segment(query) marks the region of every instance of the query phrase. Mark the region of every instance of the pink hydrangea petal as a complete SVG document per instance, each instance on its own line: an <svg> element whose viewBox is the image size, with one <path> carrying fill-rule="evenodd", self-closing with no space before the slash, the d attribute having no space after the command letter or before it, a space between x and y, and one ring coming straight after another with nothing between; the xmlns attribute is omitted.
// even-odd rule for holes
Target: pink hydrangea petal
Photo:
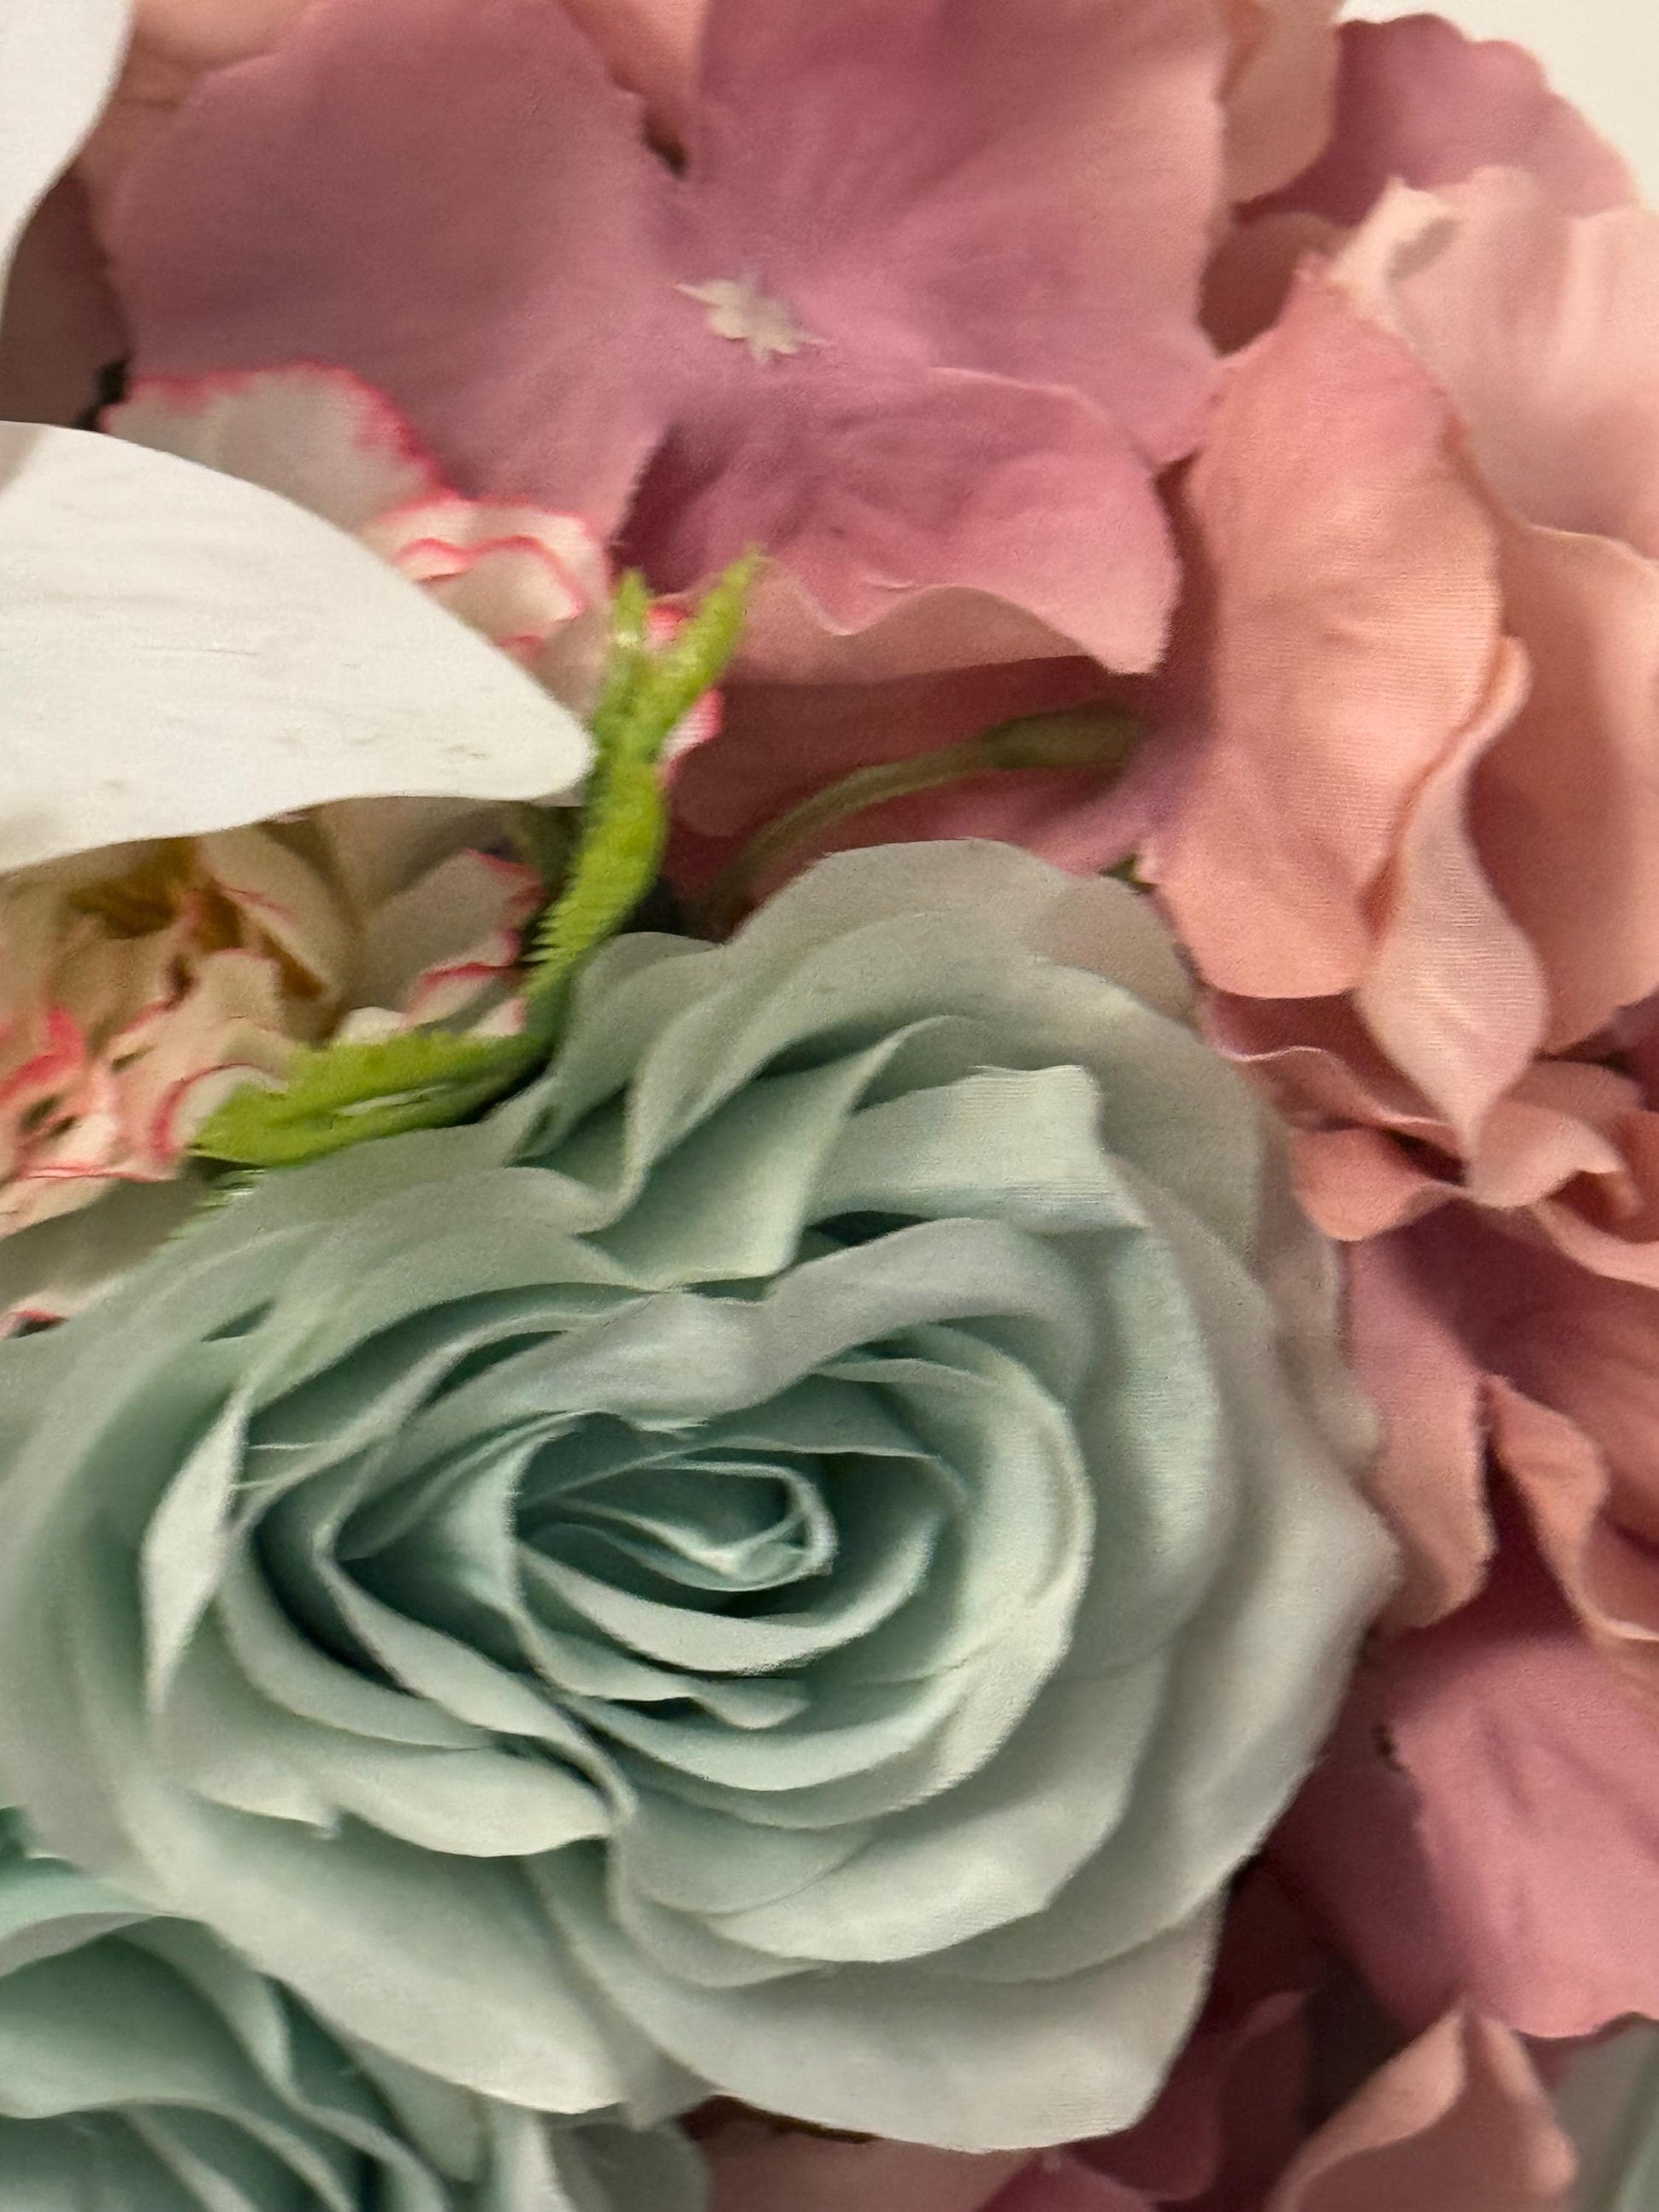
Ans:
<svg viewBox="0 0 1659 2212"><path fill-rule="evenodd" d="M1069 386L1096 401L1154 467L1191 449L1209 387L1211 363L1194 311L1220 183L1220 116L1215 96L1225 57L1223 27L1209 0L1129 0L1081 7L1065 0L915 0L896 10L885 0L714 0L704 39L702 105L692 137L688 281L755 272L811 329L857 352Z"/></svg>
<svg viewBox="0 0 1659 2212"><path fill-rule="evenodd" d="M1071 394L957 370L902 372L840 365L824 357L772 364L772 404L758 410L744 383L706 396L695 428L663 451L642 490L633 549L658 580L677 589L703 580L757 541L772 551L817 605L824 629L848 634L880 623L904 596L970 590L1007 599L1111 667L1145 670L1159 657L1175 597L1177 574L1167 524L1142 460L1106 416ZM764 651L764 605L757 609L750 653Z"/></svg>
<svg viewBox="0 0 1659 2212"><path fill-rule="evenodd" d="M1340 0L1226 0L1225 11L1232 34L1232 55L1225 88L1227 198L1237 203L1256 199L1302 173L1319 155L1331 132L1339 46L1334 21Z"/></svg>
<svg viewBox="0 0 1659 2212"><path fill-rule="evenodd" d="M1456 465L1446 400L1398 342L1364 321L1328 283L1304 279L1279 325L1236 362L1187 493L1212 569L1217 599L1212 735L1174 828L1151 854L1152 873L1204 975L1223 990L1279 998L1332 994L1351 988L1366 970L1376 939L1370 901L1419 781L1473 724L1489 698L1498 639L1498 599L1491 524Z"/></svg>
<svg viewBox="0 0 1659 2212"><path fill-rule="evenodd" d="M1565 2212L1577 2168L1573 2152L1525 2046L1503 2024L1460 2008L1449 2014L1382 2069L1303 2148L1267 2201L1265 2212Z"/></svg>
<svg viewBox="0 0 1659 2212"><path fill-rule="evenodd" d="M1521 2033L1555 2039L1592 2033L1629 2012L1659 2014L1659 1765L1653 1757L1654 1723L1578 1629L1516 1532L1503 1546L1504 1567L1477 1601L1439 1625L1400 1638L1360 1672L1343 1722L1274 1844L1276 1863L1328 1923L1387 2002L1407 2022L1424 2027L1458 1994Z"/></svg>
<svg viewBox="0 0 1659 2212"><path fill-rule="evenodd" d="M1326 153L1269 204L1317 213L1347 227L1360 222L1394 179L1424 188L1455 182L1484 167L1500 165L1528 170L1564 210L1579 214L1631 199L1635 191L1628 167L1570 103L1553 92L1536 58L1520 46L1499 41L1476 42L1441 17L1424 13L1384 22L1350 21L1341 30L1335 117Z"/></svg>
<svg viewBox="0 0 1659 2212"><path fill-rule="evenodd" d="M191 377L152 376L135 378L125 399L103 411L100 428L130 442L173 453L279 493L349 531L361 532L390 509L443 494L442 478L396 408L349 371L319 363Z"/></svg>
<svg viewBox="0 0 1659 2212"><path fill-rule="evenodd" d="M639 139L635 104L609 81L588 41L549 0L331 0L270 54L207 78L169 131L122 180L106 228L141 373L187 374L306 358L345 366L392 398L462 489L491 491L580 514L604 536L614 527L639 468L660 433L678 373L663 331L677 301L659 239L673 180ZM627 372L596 373L596 332Z"/></svg>

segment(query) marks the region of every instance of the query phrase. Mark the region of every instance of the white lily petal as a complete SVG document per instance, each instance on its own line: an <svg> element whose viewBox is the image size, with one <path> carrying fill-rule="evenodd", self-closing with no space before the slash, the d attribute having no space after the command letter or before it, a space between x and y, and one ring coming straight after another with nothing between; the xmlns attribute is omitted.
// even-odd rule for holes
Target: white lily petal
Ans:
<svg viewBox="0 0 1659 2212"><path fill-rule="evenodd" d="M0 424L0 868L11 869L110 843L226 828L324 801L386 793L505 799L568 794L584 775L592 747L584 727L514 665L351 539L275 495L176 458L78 431Z"/></svg>
<svg viewBox="0 0 1659 2212"><path fill-rule="evenodd" d="M6 0L0 10L0 299L16 243L36 204L71 159L91 129L112 88L128 40L131 0Z"/></svg>

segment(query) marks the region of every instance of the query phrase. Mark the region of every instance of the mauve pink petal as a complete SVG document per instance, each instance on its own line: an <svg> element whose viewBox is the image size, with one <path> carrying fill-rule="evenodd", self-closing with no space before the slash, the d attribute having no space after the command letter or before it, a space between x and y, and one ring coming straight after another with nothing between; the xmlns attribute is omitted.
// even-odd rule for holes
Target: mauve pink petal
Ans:
<svg viewBox="0 0 1659 2212"><path fill-rule="evenodd" d="M1382 885L1376 947L1354 994L1355 1005L1376 1041L1449 1124L1461 1153L1473 1150L1489 1111L1529 1063L1545 1033L1549 1009L1543 975L1528 939L1494 896L1470 837L1467 818L1469 786L1485 756L1513 721L1527 694L1528 667L1520 649L1506 639L1498 652L1490 696L1457 741L1425 775L1407 806Z"/></svg>
<svg viewBox="0 0 1659 2212"><path fill-rule="evenodd" d="M1397 341L1364 319L1331 284L1312 274L1301 280L1281 324L1231 363L1206 446L1188 477L1188 495L1212 568L1217 603L1212 738L1174 829L1151 857L1151 869L1206 977L1224 990L1272 997L1322 996L1350 988L1366 970L1376 940L1371 900L1420 779L1474 723L1491 696L1499 617L1491 525L1453 453L1454 427L1444 397Z"/></svg>
<svg viewBox="0 0 1659 2212"><path fill-rule="evenodd" d="M1583 1634L1515 1530L1482 1596L1444 1622L1397 1639L1360 1671L1346 1716L1273 1846L1279 1869L1326 1919L1383 1998L1407 2022L1423 2027L1457 1994L1520 2033L1549 2039L1590 2034L1631 2011L1659 2015L1659 1756L1654 1722Z"/></svg>
<svg viewBox="0 0 1659 2212"><path fill-rule="evenodd" d="M1071 393L966 371L844 362L825 353L767 364L764 407L747 377L711 390L652 465L629 527L629 549L659 584L679 590L707 579L756 542L768 548L816 606L824 629L846 635L878 626L906 596L975 591L1010 601L1059 634L1060 653L1083 651L1121 671L1146 670L1160 656L1178 577L1166 520L1141 458L1105 415ZM767 620L763 588L748 658L763 658ZM938 668L938 641L923 636L924 658L907 673Z"/></svg>
<svg viewBox="0 0 1659 2212"><path fill-rule="evenodd" d="M1237 352L1270 328L1280 316L1299 267L1310 255L1328 256L1340 249L1345 233L1324 216L1288 210L1269 212L1238 223L1218 245L1206 272L1201 319L1211 339L1224 353Z"/></svg>
<svg viewBox="0 0 1659 2212"><path fill-rule="evenodd" d="M690 141L690 282L753 273L811 329L854 352L1068 386L1095 400L1155 468L1192 449L1211 381L1211 356L1195 320L1198 284L1220 194L1221 115L1216 99L1226 46L1213 0L713 0L704 38L702 106Z"/></svg>
<svg viewBox="0 0 1659 2212"><path fill-rule="evenodd" d="M1481 471L1504 499L1528 521L1622 538L1649 556L1659 556L1659 393L1650 367L1659 339L1659 215L1643 206L1620 206L1580 218L1563 214L1537 180L1516 171L1490 171L1431 194L1395 187L1338 259L1332 274L1374 318L1396 331L1455 399Z"/></svg>
<svg viewBox="0 0 1659 2212"><path fill-rule="evenodd" d="M1592 1034L1620 1006L1647 995L1659 980L1659 786L1652 769L1659 743L1659 568L1610 541L1500 520L1506 622L1528 650L1533 678L1527 702L1480 764L1472 789L1472 830L1491 888L1532 944L1549 989L1547 1046L1555 1049Z"/></svg>
<svg viewBox="0 0 1659 2212"><path fill-rule="evenodd" d="M668 333L684 319L659 244L672 179L638 137L636 104L609 81L592 47L550 0L330 0L269 56L211 76L117 191L106 232L142 372L189 374L309 358L350 368L401 407L461 487L573 511L608 535L665 423L680 375Z"/></svg>
<svg viewBox="0 0 1659 2212"><path fill-rule="evenodd" d="M1595 1178L1598 1203L1609 1212L1629 1212L1640 1204L1627 1162L1616 1142L1640 1097L1636 1085L1607 1068L1578 1062L1541 1060L1533 1066L1489 1115L1466 1168L1464 1187L1482 1205L1501 1209L1533 1206L1581 1177Z"/></svg>
<svg viewBox="0 0 1659 2212"><path fill-rule="evenodd" d="M976 2155L886 2142L853 2144L737 2120L702 2140L714 2186L710 2212L982 2212L1022 2163L1022 2154Z"/></svg>
<svg viewBox="0 0 1659 2212"><path fill-rule="evenodd" d="M1227 197L1236 204L1255 199L1297 176L1319 155L1332 129L1338 50L1334 18L1340 0L1223 0L1232 38L1232 54L1225 87Z"/></svg>
<svg viewBox="0 0 1659 2212"><path fill-rule="evenodd" d="M1423 1170L1386 1131L1359 1127L1299 1133L1294 1139L1297 1188L1304 1207L1326 1234L1342 1242L1358 1243L1408 1225L1437 1210L1453 1194L1455 1186Z"/></svg>
<svg viewBox="0 0 1659 2212"><path fill-rule="evenodd" d="M1334 121L1324 155L1268 204L1319 214L1346 227L1359 223L1393 179L1425 187L1456 182L1484 167L1499 165L1526 169L1571 213L1587 213L1635 197L1628 167L1570 103L1553 92L1535 57L1512 43L1474 41L1441 17L1425 14L1382 22L1354 21L1341 27Z"/></svg>
<svg viewBox="0 0 1659 2212"><path fill-rule="evenodd" d="M1401 1540L1405 1573L1385 1620L1391 1628L1419 1627L1444 1616L1474 1597L1482 1584L1495 1541L1486 1499L1484 1389L1481 1370L1445 1310L1431 1272L1426 1279L1413 1238L1383 1236L1356 1248L1349 1256L1349 1323L1352 1358L1358 1381L1383 1418L1384 1447L1365 1475L1365 1491Z"/></svg>
<svg viewBox="0 0 1659 2212"><path fill-rule="evenodd" d="M1300 2151L1266 2204L1265 2212L1564 2212L1577 2170L1575 2156L1523 2044L1501 2024L1459 2007L1385 2066Z"/></svg>

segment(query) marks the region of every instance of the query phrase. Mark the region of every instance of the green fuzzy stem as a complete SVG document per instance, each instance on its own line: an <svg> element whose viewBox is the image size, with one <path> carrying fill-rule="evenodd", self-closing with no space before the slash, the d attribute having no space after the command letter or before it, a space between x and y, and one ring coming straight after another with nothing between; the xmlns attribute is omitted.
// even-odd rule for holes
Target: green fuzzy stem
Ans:
<svg viewBox="0 0 1659 2212"><path fill-rule="evenodd" d="M730 933L750 902L753 890L780 864L845 819L888 801L991 775L1092 769L1109 781L1121 770L1139 732L1129 717L1108 709L1095 708L1025 717L1003 723L975 737L905 759L857 770L805 799L763 827L705 892L694 915L700 933L717 939Z"/></svg>
<svg viewBox="0 0 1659 2212"><path fill-rule="evenodd" d="M234 1092L198 1133L195 1152L208 1158L258 1169L295 1165L380 1137L451 1125L479 1113L548 1062L557 1042L572 983L585 962L620 928L657 879L669 820L657 769L666 739L697 699L720 678L736 646L757 562L751 556L728 570L667 647L654 653L648 644L649 592L639 574L624 576L615 596L611 653L592 724L594 751L575 848L562 889L538 926L525 994L526 1029L512 1037L482 1037L421 1030L374 1042L337 1043L301 1054L287 1084L276 1091L251 1085Z"/></svg>

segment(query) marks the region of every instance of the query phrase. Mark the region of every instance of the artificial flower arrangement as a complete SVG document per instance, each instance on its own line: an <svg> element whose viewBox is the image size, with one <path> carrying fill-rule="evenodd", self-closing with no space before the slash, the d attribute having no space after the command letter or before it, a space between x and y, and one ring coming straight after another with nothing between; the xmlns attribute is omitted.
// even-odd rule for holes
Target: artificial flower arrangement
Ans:
<svg viewBox="0 0 1659 2212"><path fill-rule="evenodd" d="M0 2208L57 2212L1644 2212L1659 2193L1659 217L1528 56L1425 16L1336 28L1325 0L10 0L0 67Z"/></svg>

